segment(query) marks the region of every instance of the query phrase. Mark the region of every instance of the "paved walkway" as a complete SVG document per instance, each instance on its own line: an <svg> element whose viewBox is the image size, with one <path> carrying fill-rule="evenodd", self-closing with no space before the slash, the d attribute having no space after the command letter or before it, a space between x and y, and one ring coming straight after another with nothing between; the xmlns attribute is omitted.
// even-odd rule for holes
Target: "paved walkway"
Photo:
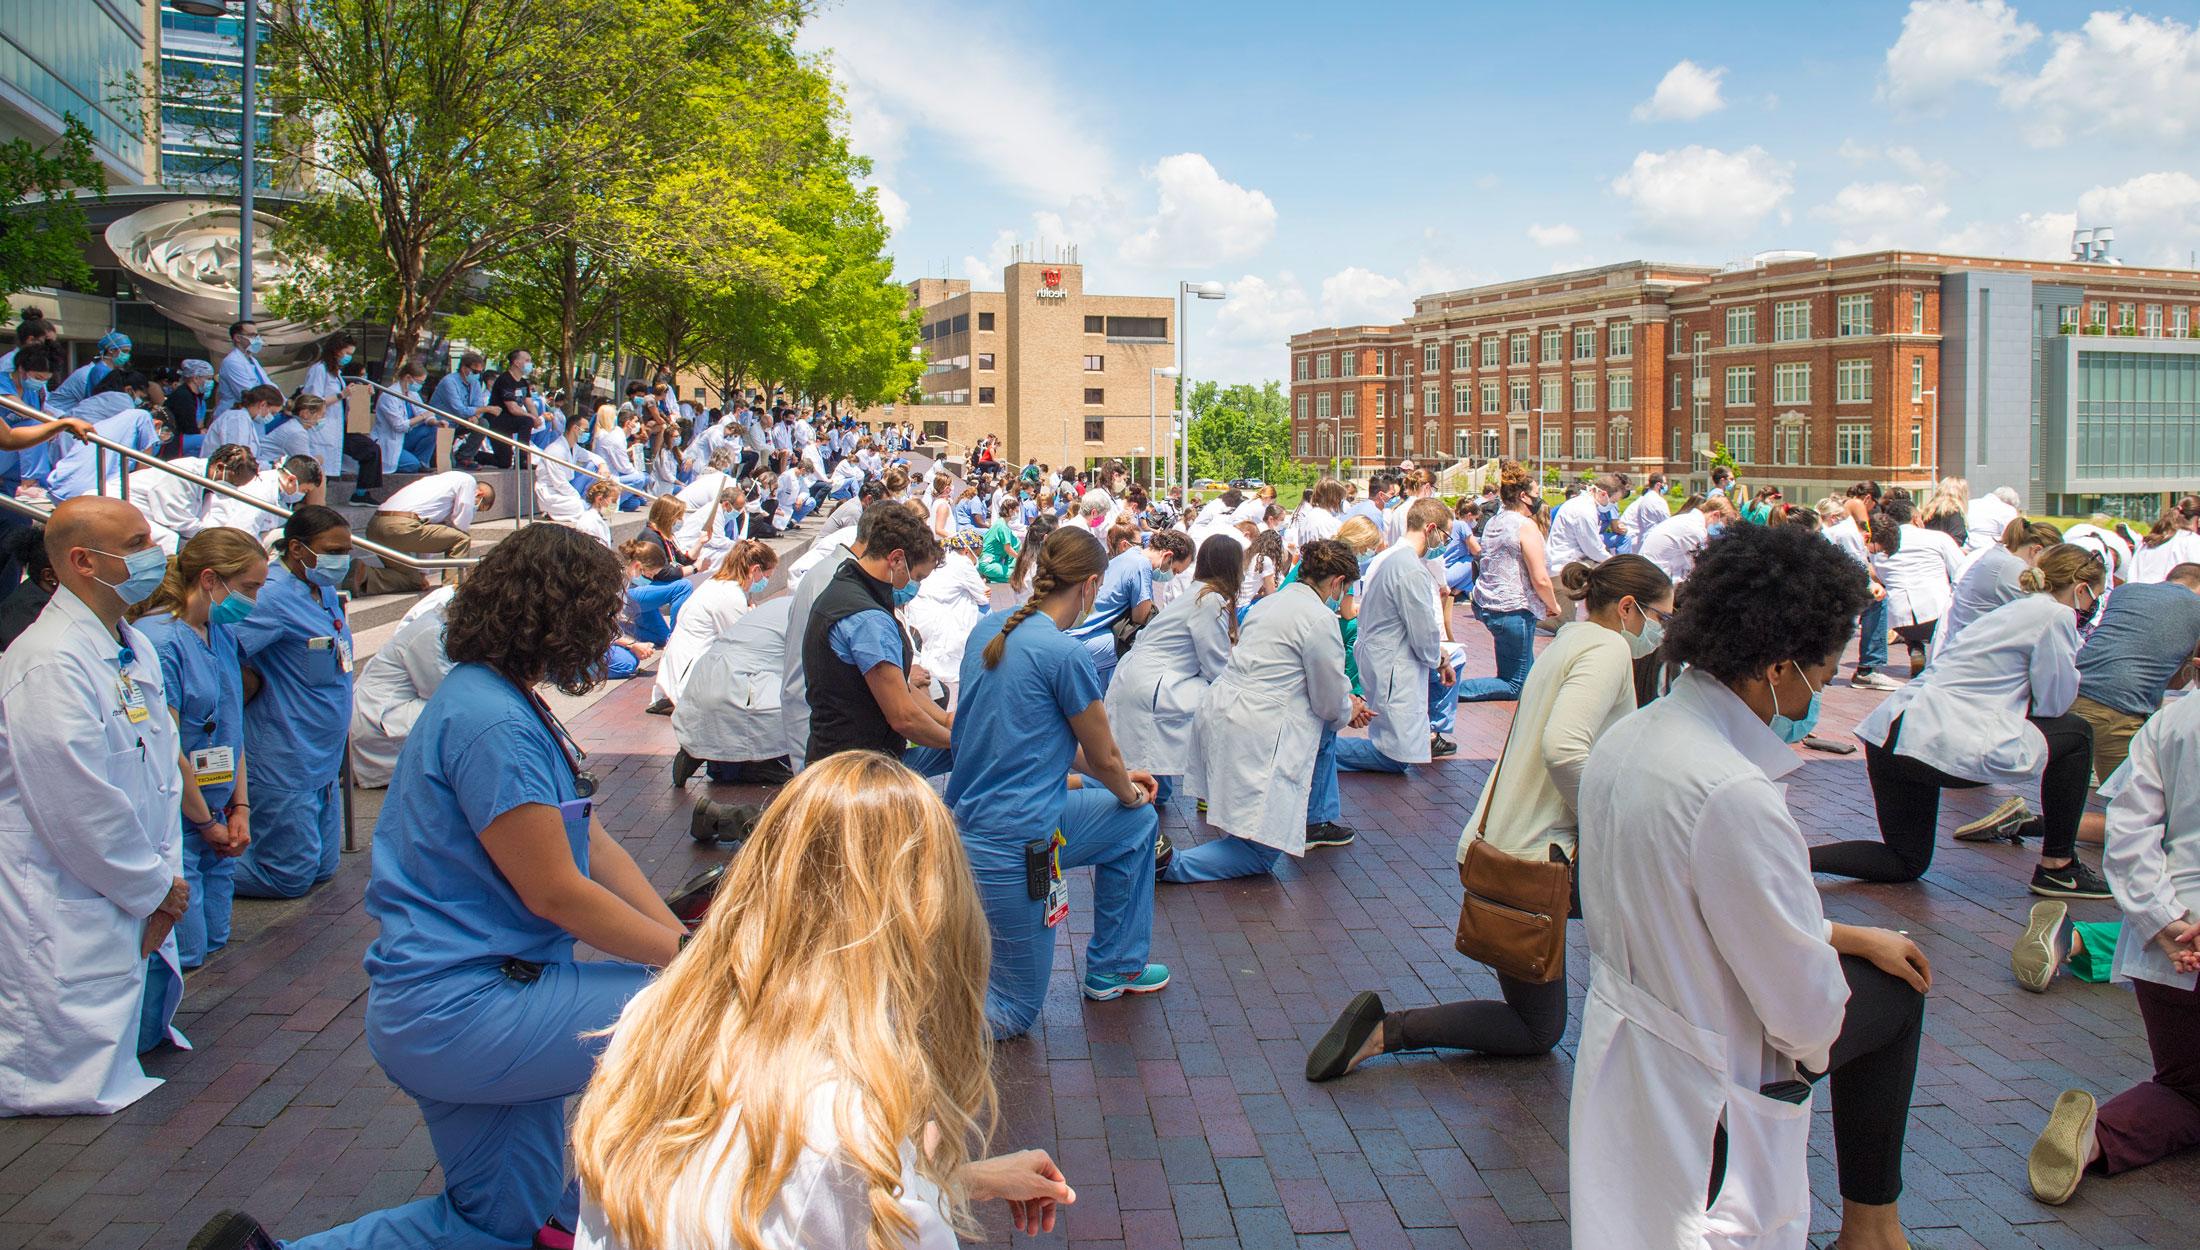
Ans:
<svg viewBox="0 0 2200 1250"><path fill-rule="evenodd" d="M1073 878L1073 912L1040 1029L998 1049L1003 1148L1042 1146L1055 1153L1081 1196L1053 1236L1014 1243L1137 1247L1560 1247L1568 1244L1564 1140L1575 1025L1557 1055L1528 1061L1423 1054L1380 1060L1339 1083L1307 1085L1302 1057L1355 989L1375 988L1397 1006L1494 993L1494 979L1451 951L1457 892L1452 848L1509 718L1508 704L1463 707L1459 756L1403 779L1347 777L1344 818L1362 831L1358 844L1288 863L1275 880L1161 888L1153 950L1176 974L1163 994L1101 1005L1080 1000L1071 969L1082 957L1089 874ZM168 1084L118 1117L0 1122L0 1246L177 1247L217 1208L242 1205L291 1237L436 1189L434 1161L416 1108L382 1076L361 1040L365 982L359 960L373 928L359 907L368 864L353 855L330 887L296 904L240 904L238 941L192 980L181 1023L199 1049L149 1061ZM2191 1246L2200 1223L2200 1153L2086 1189L2061 1210L2035 1204L2024 1188L2024 1155L2056 1092L2073 1084L2110 1094L2147 1074L2144 1040L2128 989L2061 981L2044 997L2014 988L2006 955L2026 909L2027 852L1967 847L1946 838L1922 886L1825 885L1834 918L1909 929L1933 960L1937 977L1908 1142L1905 1212L1923 1244L1941 1248ZM686 797L668 788L669 721L642 715L648 683L636 681L596 702L573 723L603 781L601 816L667 889L713 858L685 839ZM1861 760L1808 753L1788 792L1807 832L1868 835L1873 826ZM1822 1099L1812 1167L1820 1244L1832 1233L1830 1131ZM1838 685L1826 693L1825 732L1841 737L1877 696ZM1992 805L1983 790L1951 797L1944 828ZM1490 669L1487 633L1462 621L1477 673ZM1576 1020L1586 963L1578 950L1571 966ZM1198 840L1181 811L1168 819L1172 835ZM990 1241L1007 1240L1005 1219L987 1212ZM2077 904L2080 917L2109 918L2111 904Z"/></svg>

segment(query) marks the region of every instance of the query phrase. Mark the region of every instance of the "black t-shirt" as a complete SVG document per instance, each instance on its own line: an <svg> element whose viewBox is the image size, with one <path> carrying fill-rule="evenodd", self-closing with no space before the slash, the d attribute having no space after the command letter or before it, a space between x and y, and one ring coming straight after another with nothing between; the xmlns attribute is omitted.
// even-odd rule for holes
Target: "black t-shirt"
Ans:
<svg viewBox="0 0 2200 1250"><path fill-rule="evenodd" d="M491 404L499 416L508 416L510 411L503 406L508 403L518 403L524 413L532 414L526 401L531 397L531 386L527 381L514 377L508 370L497 374L491 384Z"/></svg>

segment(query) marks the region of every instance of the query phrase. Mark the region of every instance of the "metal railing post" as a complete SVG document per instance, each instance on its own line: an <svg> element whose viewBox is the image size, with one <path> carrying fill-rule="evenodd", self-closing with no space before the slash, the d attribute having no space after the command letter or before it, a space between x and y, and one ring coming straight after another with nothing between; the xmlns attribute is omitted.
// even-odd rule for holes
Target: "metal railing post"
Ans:
<svg viewBox="0 0 2200 1250"><path fill-rule="evenodd" d="M501 444L514 452L512 464L514 493L518 496L522 473L534 464L535 457L576 473L584 473L612 483L619 491L652 501L656 496L620 482L607 472L600 474L476 422L439 409L430 404L375 382L367 381L368 388L392 396L435 415L439 418ZM515 509L521 502L515 498Z"/></svg>

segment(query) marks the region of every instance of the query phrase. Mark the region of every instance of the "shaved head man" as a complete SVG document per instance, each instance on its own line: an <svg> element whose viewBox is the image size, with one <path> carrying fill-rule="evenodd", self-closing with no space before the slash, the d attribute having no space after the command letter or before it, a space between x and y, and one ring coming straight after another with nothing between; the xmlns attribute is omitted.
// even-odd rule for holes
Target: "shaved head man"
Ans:
<svg viewBox="0 0 2200 1250"><path fill-rule="evenodd" d="M154 548L149 523L138 509L126 501L86 495L60 504L47 522L45 545L61 585L75 593L113 633L130 602L122 601L117 588L125 586L132 574L130 556ZM151 564L150 558L140 555L137 563L142 567Z"/></svg>

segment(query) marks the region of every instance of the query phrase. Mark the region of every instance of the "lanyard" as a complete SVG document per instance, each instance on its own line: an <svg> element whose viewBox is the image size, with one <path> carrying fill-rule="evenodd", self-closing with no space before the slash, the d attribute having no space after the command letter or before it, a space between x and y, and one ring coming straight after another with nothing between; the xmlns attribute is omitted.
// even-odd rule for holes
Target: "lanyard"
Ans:
<svg viewBox="0 0 2200 1250"><path fill-rule="evenodd" d="M530 689L522 689L522 693L542 724L552 735L567 763L574 778L578 798L591 799L597 788L597 781L593 773L584 770L582 766L587 761L587 752L581 747L539 694Z"/></svg>

